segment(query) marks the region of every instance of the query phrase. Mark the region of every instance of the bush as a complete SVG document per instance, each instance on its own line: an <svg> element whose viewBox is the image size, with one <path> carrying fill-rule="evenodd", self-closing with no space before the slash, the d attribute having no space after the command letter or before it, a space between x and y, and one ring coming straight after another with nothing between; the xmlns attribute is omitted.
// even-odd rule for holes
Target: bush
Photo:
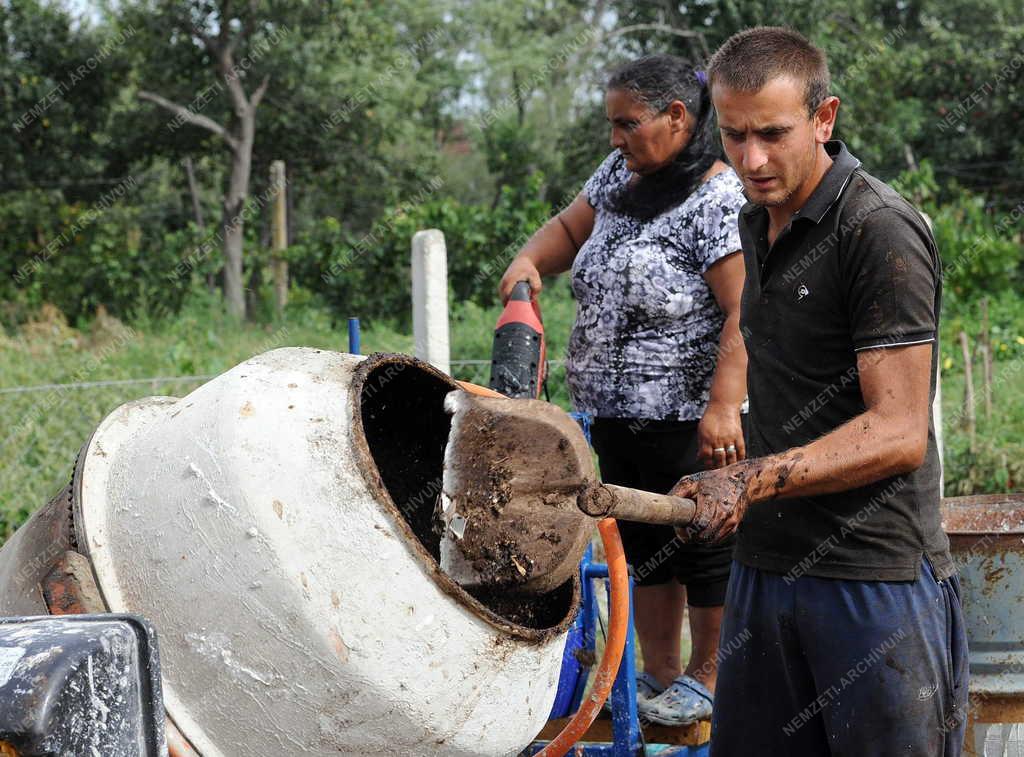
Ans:
<svg viewBox="0 0 1024 757"><path fill-rule="evenodd" d="M964 435L953 437L945 452L945 496L949 497L988 493L999 493L1019 491L1024 487L1024 461L1021 457L1021 445L1002 445L990 439L980 438L972 451Z"/></svg>
<svg viewBox="0 0 1024 757"><path fill-rule="evenodd" d="M931 219L934 234L943 262L945 310L957 312L972 305L980 296L1020 290L1024 285L1024 251L1021 244L1022 218L1021 206L1008 212L996 213L985 198L953 183L941 188L935 179L931 164L925 160L918 171L903 173L894 183L903 194L914 201Z"/></svg>
<svg viewBox="0 0 1024 757"><path fill-rule="evenodd" d="M66 203L59 192L8 192L0 206L0 252L7 268L0 289L5 306L0 318L8 329L21 323L46 302L54 304L74 322L95 312L101 304L118 318L152 308L167 314L176 313L192 282L192 274L180 275L179 262L188 258L202 241L194 228L165 232L161 223L150 224L139 206L112 204L102 209L94 203ZM219 262L219 250L195 267L196 274Z"/></svg>
<svg viewBox="0 0 1024 757"><path fill-rule="evenodd" d="M408 203L389 209L368 233L359 236L346 229L336 218L324 218L289 249L293 278L298 284L321 294L338 318L356 316L366 319L389 319L406 328L411 318L411 283L410 264L412 236L419 230L437 228L445 234L448 257L448 274L454 302L471 301L487 307L495 301L497 283L507 264L529 237L550 216L551 206L537 198L542 177L534 173L525 192L504 186L494 207L445 199L428 199L417 204Z"/></svg>

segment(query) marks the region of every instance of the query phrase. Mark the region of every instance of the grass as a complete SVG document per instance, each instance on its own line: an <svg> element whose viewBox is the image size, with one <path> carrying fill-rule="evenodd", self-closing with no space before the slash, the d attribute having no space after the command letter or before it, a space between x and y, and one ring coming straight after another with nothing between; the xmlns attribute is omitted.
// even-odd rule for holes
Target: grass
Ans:
<svg viewBox="0 0 1024 757"><path fill-rule="evenodd" d="M227 317L217 301L199 293L173 321L153 321L142 316L128 326L102 313L77 329L70 327L56 310L47 309L15 335L0 335L0 388L164 377L143 383L44 389L30 392L0 394L0 425L3 440L0 461L0 540L5 538L64 484L77 451L105 414L128 400L151 395L183 396L205 380L173 378L216 375L255 354L281 346L298 345L345 351L348 345L344 325L334 326L328 314L299 295L281 322L260 325L240 324ZM977 333L977 309L961 308L959 314L945 318L942 338L943 400L946 429L946 496L1024 489L1024 314L1024 308L1011 294L991 302L992 339L996 356L994 410L987 418L979 400L977 437L973 446L958 421L963 394L963 366L956 338L960 328ZM483 308L472 303L456 303L451 310L451 352L453 360L488 358L499 307ZM575 310L565 277L549 284L541 298L551 360L562 360ZM382 351L410 352L412 336L384 322L367 325L362 336L363 352ZM553 366L549 383L552 402L569 407L563 367ZM453 366L455 377L486 384L489 377L488 366Z"/></svg>
<svg viewBox="0 0 1024 757"><path fill-rule="evenodd" d="M0 394L0 424L3 452L0 462L0 540L5 539L67 481L77 450L104 416L123 402L149 395L183 396L206 380L200 377L218 374L253 355L281 346L306 346L343 351L348 348L344 324L335 326L325 311L299 299L281 322L261 325L239 324L226 316L218 303L200 294L171 323L139 318L130 327L101 314L79 330L69 327L57 311L48 310L16 335L0 336L0 388L165 377L160 381ZM993 411L988 417L981 402L980 371L975 370L978 424L974 445L959 422L963 405L963 361L957 339L960 330L978 333L978 312L967 309L944 321L941 350L947 496L1024 489L1024 310L1013 298L995 301L990 310L995 356ZM451 359L488 359L499 307L482 308L472 303L457 303L451 311ZM549 358L562 360L575 312L565 277L549 284L542 296ZM411 352L413 336L386 323L369 324L362 333L362 351ZM569 408L563 366L554 366L549 381L552 401ZM452 366L456 378L487 384L488 366ZM683 658L688 660L690 643L687 623L683 623ZM604 636L597 635L598 660L604 648ZM636 669L642 669L642 654L636 645Z"/></svg>
<svg viewBox="0 0 1024 757"><path fill-rule="evenodd" d="M962 373L943 377L943 410L946 421L945 458L945 496L954 496L990 492L1024 491L1024 390L1024 358L1018 358L1016 362L1005 361L996 364L994 371L994 385L1000 375L1017 378L1014 386L1008 381L996 387L991 416L986 414L977 377L975 373L976 391L975 410L977 417L975 441L973 445L967 432L959 422L963 416L964 378Z"/></svg>
<svg viewBox="0 0 1024 757"><path fill-rule="evenodd" d="M78 450L104 416L120 404L139 397L157 395L182 396L213 376L254 355L281 346L305 346L342 351L348 350L345 324L335 326L323 309L299 301L278 324L240 324L226 316L219 303L200 292L173 321L153 321L142 316L128 326L102 313L78 329L70 327L59 311L48 307L15 335L0 335L0 389L160 378L142 383L44 388L35 391L0 394L0 541L6 538L66 482ZM488 359L499 306L485 309L471 303L456 304L451 311L451 353L453 359ZM561 359L573 316L573 304L563 280L545 295L545 319L551 332L550 358ZM362 331L362 351L412 352L413 338L387 323L373 323ZM489 381L489 366L456 366L452 369L457 378L485 384ZM555 366L551 378L552 400L568 407L563 368Z"/></svg>
<svg viewBox="0 0 1024 757"><path fill-rule="evenodd" d="M945 439L945 495L951 496L1024 490L1024 303L1014 290L985 298L985 308L980 299L964 303L951 299L949 308L943 314L940 344L940 360L942 367L942 398ZM961 330L967 334L972 355L975 396L976 433L973 443L965 428L966 413L964 404L965 362L959 340ZM977 350L984 329L982 313L986 307L988 312L988 336L993 356L992 381L992 411L987 413L983 397L983 366Z"/></svg>

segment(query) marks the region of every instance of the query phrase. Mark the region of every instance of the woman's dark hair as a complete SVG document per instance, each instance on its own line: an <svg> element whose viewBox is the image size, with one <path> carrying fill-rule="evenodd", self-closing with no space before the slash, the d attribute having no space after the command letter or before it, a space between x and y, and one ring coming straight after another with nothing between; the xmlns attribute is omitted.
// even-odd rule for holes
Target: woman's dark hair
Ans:
<svg viewBox="0 0 1024 757"><path fill-rule="evenodd" d="M695 120L693 130L688 143L669 165L624 186L611 200L612 207L618 212L643 220L649 220L684 201L698 186L703 176L719 156L715 135L711 100L704 75L680 57L662 54L643 57L622 66L612 73L607 84L606 90L623 90L648 107L653 115L663 112L676 100L682 101Z"/></svg>

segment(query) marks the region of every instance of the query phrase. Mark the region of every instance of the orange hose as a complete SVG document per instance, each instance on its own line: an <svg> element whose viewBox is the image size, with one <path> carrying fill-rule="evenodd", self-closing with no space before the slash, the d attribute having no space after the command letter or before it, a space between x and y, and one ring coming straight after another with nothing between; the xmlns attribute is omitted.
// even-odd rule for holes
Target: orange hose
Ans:
<svg viewBox="0 0 1024 757"><path fill-rule="evenodd" d="M536 757L563 757L589 728L599 713L611 690L621 662L628 632L629 602L628 570L621 540L615 519L606 517L597 524L605 550L609 574L610 591L609 604L609 624L605 648L590 694L570 720L553 740L538 753ZM470 382L458 381L459 385L468 392L481 396L505 397L498 392Z"/></svg>
<svg viewBox="0 0 1024 757"><path fill-rule="evenodd" d="M168 757L199 757L199 753L192 746L168 716L165 721L165 734L168 750Z"/></svg>
<svg viewBox="0 0 1024 757"><path fill-rule="evenodd" d="M605 649L590 694L559 734L537 753L537 757L562 757L583 736L598 714L610 692L620 665L628 631L629 598L628 575L626 561L620 536L615 519L607 518L599 522L598 527L605 550L610 582L609 623Z"/></svg>

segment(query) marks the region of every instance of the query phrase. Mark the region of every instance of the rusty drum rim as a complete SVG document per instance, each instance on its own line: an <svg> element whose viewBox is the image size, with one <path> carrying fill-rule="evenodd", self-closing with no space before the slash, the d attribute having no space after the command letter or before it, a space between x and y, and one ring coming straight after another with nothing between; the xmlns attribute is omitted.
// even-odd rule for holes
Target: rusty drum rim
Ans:
<svg viewBox="0 0 1024 757"><path fill-rule="evenodd" d="M532 628L515 623L498 614L468 593L464 588L442 571L439 564L428 552L402 516L387 490L367 442L360 410L361 389L371 371L389 364L413 366L451 385L453 389L458 388L456 381L427 363L406 355L391 353L374 353L361 362L353 372L349 396L351 420L350 437L353 459L359 462L358 466L367 487L382 508L389 516L394 526L405 535L404 545L440 589L453 598L482 620L511 637L536 644L545 643L566 633L577 613L581 597L581 587L578 571L572 580L572 594L567 611L556 625L545 628Z"/></svg>
<svg viewBox="0 0 1024 757"><path fill-rule="evenodd" d="M943 528L950 537L961 536L979 536L984 535L1018 537L1024 536L1024 493L1000 493L949 498L943 499L941 510Z"/></svg>

